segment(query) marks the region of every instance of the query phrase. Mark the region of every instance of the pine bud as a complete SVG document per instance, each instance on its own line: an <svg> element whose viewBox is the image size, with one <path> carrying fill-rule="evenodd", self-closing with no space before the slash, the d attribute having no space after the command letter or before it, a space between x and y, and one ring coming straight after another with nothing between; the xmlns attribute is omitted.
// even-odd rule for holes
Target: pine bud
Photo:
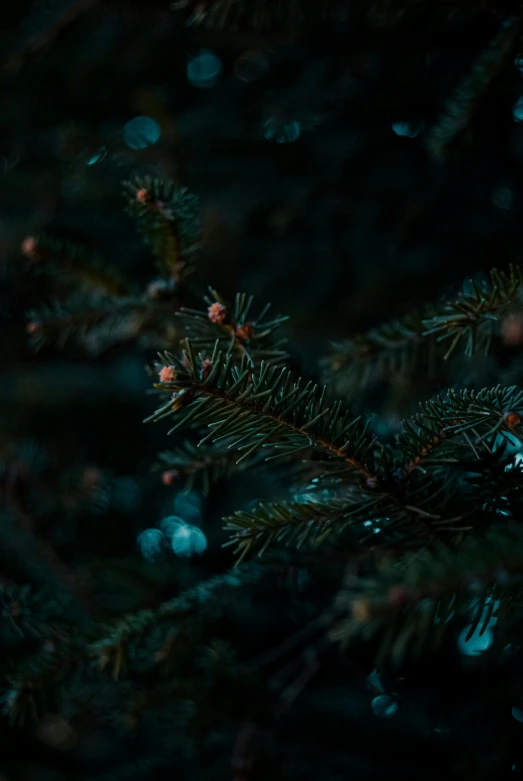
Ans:
<svg viewBox="0 0 523 781"><path fill-rule="evenodd" d="M144 188L140 188L136 193L136 199L139 203L146 204L149 200L150 196L148 191Z"/></svg>
<svg viewBox="0 0 523 781"><path fill-rule="evenodd" d="M244 325L237 327L235 333L237 338L241 341L247 341L251 339L254 331L253 325L249 323L245 323Z"/></svg>
<svg viewBox="0 0 523 781"><path fill-rule="evenodd" d="M503 343L508 346L516 346L523 345L523 316L518 314L513 314L506 317L503 321L501 327L501 334Z"/></svg>
<svg viewBox="0 0 523 781"><path fill-rule="evenodd" d="M513 429L517 427L521 422L521 418L517 413L513 412L508 412L505 416L505 423L509 429Z"/></svg>
<svg viewBox="0 0 523 781"><path fill-rule="evenodd" d="M23 241L21 245L21 250L22 254L34 261L38 260L37 246L37 242L36 238L32 236L27 236Z"/></svg>
<svg viewBox="0 0 523 781"><path fill-rule="evenodd" d="M202 380L205 380L210 374L212 370L213 366L213 362L209 359L205 359L202 361L201 370L201 376Z"/></svg>
<svg viewBox="0 0 523 781"><path fill-rule="evenodd" d="M162 473L162 481L164 485L169 486L171 485L179 478L180 474L178 470L167 470Z"/></svg>
<svg viewBox="0 0 523 781"><path fill-rule="evenodd" d="M208 311L208 316L210 321L214 323L222 324L226 321L228 316L227 309L223 304L217 302L209 306Z"/></svg>
<svg viewBox="0 0 523 781"><path fill-rule="evenodd" d="M159 375L160 381L163 383L173 383L176 378L176 371L174 366L165 366L160 370Z"/></svg>

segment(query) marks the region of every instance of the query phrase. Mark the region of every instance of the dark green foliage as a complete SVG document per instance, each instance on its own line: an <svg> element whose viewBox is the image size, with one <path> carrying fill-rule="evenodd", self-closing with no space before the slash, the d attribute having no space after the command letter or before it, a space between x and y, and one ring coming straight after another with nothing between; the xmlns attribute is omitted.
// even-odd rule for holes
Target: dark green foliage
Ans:
<svg viewBox="0 0 523 781"><path fill-rule="evenodd" d="M479 353L488 354L494 337L500 334L503 319L521 312L523 276L520 266L511 266L507 272L491 269L489 279L481 284L470 281L465 282L462 290L454 300L444 301L419 315L413 315L379 326L368 333L335 345L335 352L324 361L327 379L343 390L354 391L380 379L389 379L399 375L405 377L410 373L434 375L443 360L447 360L460 349L468 359Z"/></svg>
<svg viewBox="0 0 523 781"><path fill-rule="evenodd" d="M16 675L10 677L10 686L4 704L11 723L21 725L32 720L37 721L45 710L45 701L66 704L68 698L81 699L82 686L104 687L110 675L114 681L123 678L117 717L124 723L139 723L149 709L175 702L183 709L190 700L198 700L207 693L213 680L219 684L220 667L225 678L230 675L228 668L236 664L224 644L202 649L207 629L223 612L223 596L226 592L233 613L234 591L260 582L267 574L267 568L250 562L242 568L224 573L199 584L153 610L144 610L136 614L130 614L114 625L103 623L86 627L76 620L76 631L69 637L54 631L51 623L44 636L55 641L47 652L36 652L18 666ZM55 604L49 601L40 617L42 621L58 618ZM36 593L31 604L49 600L48 595ZM147 676L140 687L136 686L141 676ZM192 708L188 714L189 729L192 719ZM200 677L194 676L195 668L200 670ZM29 603L26 596L21 604Z"/></svg>
<svg viewBox="0 0 523 781"><path fill-rule="evenodd" d="M116 269L112 268L104 259L82 247L68 241L40 236L34 240L35 248L27 254L36 271L53 275L61 282L67 283L79 291L91 291L95 293L115 297L125 296L129 294L130 290L127 282ZM31 237L25 241L31 241Z"/></svg>
<svg viewBox="0 0 523 781"><path fill-rule="evenodd" d="M67 602L56 597L51 590L36 590L30 586L2 585L0 589L0 620L1 624L0 643L5 647L9 648L20 644L27 640L53 638L59 643L64 632L64 628L68 626L67 613Z"/></svg>
<svg viewBox="0 0 523 781"><path fill-rule="evenodd" d="M336 0L293 0L289 3L278 0L222 0L205 0L195 3L190 0L174 0L172 6L174 10L179 10L186 14L188 10L187 25L192 26L203 26L219 30L224 28L234 30L241 28L260 30L285 28L292 31L326 18L342 5Z"/></svg>
<svg viewBox="0 0 523 781"><path fill-rule="evenodd" d="M510 109L520 94L518 47L520 6L511 0L324 2L276 0L183 2L157 17L162 1L55 2L26 49L20 41L20 79L5 78L3 251L17 255L22 235L36 234L47 219L60 235L89 236L130 279L116 278L106 262L63 244L44 257L45 238L25 245L33 270L56 278L17 283L4 349L7 356L1 407L9 437L47 438L60 466L2 449L0 469L2 576L6 577L0 680L0 774L10 781L169 778L237 781L400 777L468 781L498 781L520 767L519 724L510 715L520 693L522 472L514 455L521 442L521 278L518 263L521 138ZM149 263L111 199L119 176L132 180L126 188L128 207L162 271L146 285ZM31 338L60 346L74 335L96 360L82 362L74 350L27 355L17 326L31 307ZM163 131L157 142L138 150L125 147L124 123L139 113L155 118ZM192 85L187 63L202 49L211 49L224 65L210 90ZM470 273L483 274L493 259L506 271L425 310L422 303ZM455 645L462 628L489 637L491 619L498 620L492 651L476 659L462 658ZM167 402L160 414L190 432L174 432L167 453L161 426L139 426L157 396ZM175 548L165 515L179 531L205 533L206 553L186 557ZM140 367L167 350L162 381L144 399ZM327 389L314 388L322 346L333 336L342 343L326 374ZM288 345L281 340L283 320L236 291L254 292L291 316ZM374 711L375 690L398 697L398 714L385 718ZM213 290L202 306L198 279L224 291L225 318ZM180 182L201 193L205 206L201 256L198 206ZM412 309L414 313L355 338L363 328ZM161 532L159 550L142 547L144 532ZM9 22L19 8L8 6L2 41L10 56ZM10 599L31 582L23 611ZM113 13L139 7L142 23ZM377 654L381 685L367 678ZM242 562L236 580L228 540ZM177 187L145 176L175 175ZM149 469L158 460L169 489ZM178 351L183 335L190 340L186 358ZM108 475L84 466L99 461Z"/></svg>
<svg viewBox="0 0 523 781"><path fill-rule="evenodd" d="M451 340L444 357L448 358L459 343L463 344L465 356L470 357L477 351L488 352L494 334L499 331L500 319L511 311L519 311L522 303L522 289L523 277L520 267L511 266L507 274L494 269L490 272L490 280L483 285L478 285L471 282L456 300L446 305L441 313L424 320L425 335L435 334L439 342Z"/></svg>
<svg viewBox="0 0 523 781"><path fill-rule="evenodd" d="M57 301L49 305L28 313L29 320L27 328L33 346L37 349L48 343L52 343L61 349L72 337L85 344L88 337L95 338L89 345L95 353L112 341L121 341L135 337L139 329L140 315L146 314L148 302L141 297L117 298L93 295L88 296L76 294L63 301ZM100 345L97 349L97 336L100 340Z"/></svg>
<svg viewBox="0 0 523 781"><path fill-rule="evenodd" d="M459 137L471 123L474 114L500 71L514 54L521 29L521 18L518 11L516 16L504 20L498 33L473 64L469 72L464 76L447 104L443 113L439 120L430 130L424 142L432 156L440 162L451 152Z"/></svg>
<svg viewBox="0 0 523 781"><path fill-rule="evenodd" d="M372 492L359 491L355 496L350 494L326 504L320 502L276 504L261 504L251 511L238 511L234 516L227 518L225 527L231 534L231 542L240 561L248 554L259 548L260 555L271 545L277 543L294 544L298 548L306 543L316 546L333 537L338 537L350 526L351 552L364 551L369 534L363 523L370 517L389 510L386 497Z"/></svg>
<svg viewBox="0 0 523 781"><path fill-rule="evenodd" d="M404 376L409 372L426 372L430 375L434 373L435 359L435 339L427 338L425 333L424 316L410 314L404 318L383 324L365 334L333 345L334 351L323 362L325 379L340 392L344 391L354 392L380 380L389 380L394 377Z"/></svg>
<svg viewBox="0 0 523 781"><path fill-rule="evenodd" d="M160 269L175 280L177 284L182 283L193 270L193 261L200 248L199 200L186 189L177 187L174 183L150 178L143 178L124 183L124 191L127 201L127 211L135 220L146 242L159 262Z"/></svg>
<svg viewBox="0 0 523 781"><path fill-rule="evenodd" d="M204 298L208 310L203 311L182 307L179 313L192 344L196 348L211 352L218 341L221 349L231 353L240 359L244 354L252 365L257 365L262 361L272 364L281 364L288 356L284 349L286 340L281 337L278 330L288 317L279 315L269 316L270 304L265 305L258 315L250 314L255 297L236 293L234 307L229 307L216 291L210 289L210 294ZM220 309L214 314L213 309L217 304Z"/></svg>
<svg viewBox="0 0 523 781"><path fill-rule="evenodd" d="M245 356L236 367L231 353L224 356L217 343L210 357L211 365L208 375L202 376L202 356L197 356L189 340L182 359L166 353L163 357L164 364L176 367L174 382L157 384L158 390L172 394L173 398L150 418L155 421L177 414L178 420L171 431L187 425L210 426L212 431L202 438L201 442L231 439L230 447L242 452L239 462L255 454L262 448L271 446L279 452L273 458L288 456L315 447L325 456L325 469L340 471L354 471L367 478L372 477L370 451L374 441L360 421L342 408L342 402L334 402L329 408L326 401L326 388L322 389L310 382L293 381L290 371L262 363L258 374L253 371Z"/></svg>
<svg viewBox="0 0 523 781"><path fill-rule="evenodd" d="M375 578L361 579L356 592L344 595L345 604L352 614L351 618L341 621L333 633L334 638L346 643L360 634L368 638L377 633L381 635L379 660L391 659L397 666L402 663L406 655L413 653L419 655L439 646L453 623L459 624L463 617L471 616L465 641L477 632L481 635L486 631L492 618L504 618L506 622L520 608L523 591L522 571L523 537L521 528L514 524L502 530L491 530L481 539L467 537L454 549L441 546L419 551L408 558L382 567Z"/></svg>
<svg viewBox="0 0 523 781"><path fill-rule="evenodd" d="M518 438L521 442L521 419L520 415L523 411L523 392L514 387L506 388L497 387L492 389L485 389L479 392L471 391L454 392L449 390L447 397L424 404L424 413L431 421L441 427L442 431L449 436L458 436L470 432L474 435L474 442L478 444L498 433L502 436Z"/></svg>
<svg viewBox="0 0 523 781"><path fill-rule="evenodd" d="M129 214L135 219L146 241L161 262L164 278L150 281L143 293L132 293L133 285L100 258L69 242L39 237L28 237L23 244L23 251L37 270L55 275L64 285L65 297L29 313L28 331L34 347L38 348L51 342L61 348L73 337L92 353L99 354L115 343L138 340L145 346L166 347L178 343L179 333L174 316L183 300L191 300L185 280L194 269L191 263L199 249L200 230L198 200L184 188L176 188L173 182L161 182L150 179L137 179L124 185ZM144 194L140 201L138 193Z"/></svg>
<svg viewBox="0 0 523 781"><path fill-rule="evenodd" d="M182 14L189 26L202 26L215 30L251 30L260 31L284 29L293 32L306 30L324 21L342 22L362 14L370 23L393 24L398 20L416 18L423 14L424 8L415 0L377 0L371 4L342 0L251 0L172 0L173 10ZM497 10L501 13L518 13L519 7L516 0L446 0L434 8L437 15L479 14ZM492 47L497 51L500 47L500 43Z"/></svg>
<svg viewBox="0 0 523 781"><path fill-rule="evenodd" d="M227 523L242 556L253 547L264 547L277 540L320 541L351 526L353 543L361 544L369 536L363 524L370 516L381 520L377 543L411 544L421 536L430 539L454 534L463 527L463 517L469 514L456 499L462 487L454 485L446 468L490 451L496 435L521 438L522 395L514 388L453 392L424 404L422 415L406 423L396 451L381 444L367 433L367 426L343 411L340 401L326 407L326 395L310 383L292 382L289 371L262 365L258 375L250 370L244 359L236 368L230 353L224 360L216 345L207 377L202 376L202 357L197 358L189 341L182 359L164 355L164 365L171 366L173 381L154 386L160 391L171 393L171 400L152 416L151 421L173 416L177 421L171 432L185 426L210 428L201 443L227 440L229 449L240 453L239 464L266 448L276 450L266 460L315 452L319 458L314 464L338 480L337 491L342 502L263 506L249 513L240 513ZM343 481L349 481L352 493L347 494Z"/></svg>
<svg viewBox="0 0 523 781"><path fill-rule="evenodd" d="M301 499L291 493L280 501L260 503L226 518L225 527L238 559L285 544L289 551L334 551L364 563L366 573L348 593L343 588L332 607L338 622L331 639L345 641L380 636L378 658L400 664L409 653L420 653L443 642L444 631L475 602L461 568L479 550L474 578L485 576L484 550L492 551L501 571L520 572L518 557L506 564L517 530L504 519L518 517L523 486L507 444L522 439L523 396L515 387L452 391L423 403L419 415L405 421L394 442L379 441L368 423L329 398L328 388L296 377L282 363L287 357L280 329L287 317L269 315L269 306L252 315L253 297L237 295L232 308L211 288L203 310L173 307L171 295L133 297L85 294L33 315L33 337L41 342L77 334L83 339L119 329L118 341L145 333L160 347L166 323L172 323L171 340L176 343L176 319L188 335L182 353L161 352L154 391L170 398L148 420L175 419L170 434L187 427L196 430L198 445L188 441L158 457L166 483L209 493L216 482L239 471L268 469L275 459L303 462L304 474L315 475L312 489ZM17 724L46 710L43 699L63 697L75 676L109 676L133 689L123 708L123 719L140 721L147 710L165 707L165 699L197 704L206 692L193 678L207 627L220 614L224 592L235 586L255 586L266 569L250 563L239 579L228 573L154 609L128 614L114 625L103 620L89 627L89 636L63 645L58 663L34 655L11 683L10 720ZM468 286L454 301L374 331L342 348L344 378L352 386L421 364L437 368L438 344L444 343L446 358L463 343L466 357L487 351L503 317L519 312L521 273L515 266L507 274L492 271L489 284ZM170 186L144 179L127 186L129 208L177 287L185 277L196 233L195 200ZM490 618L495 599L506 609L518 596L519 574L499 586L497 571L484 586L480 605ZM223 655L215 649L208 657L227 670L228 646ZM495 535L496 545L483 544L484 534ZM136 677L148 677L135 691ZM157 678L168 677L167 689ZM384 555L393 561L383 568Z"/></svg>
<svg viewBox="0 0 523 781"><path fill-rule="evenodd" d="M255 461L254 457L247 465L244 461L237 465L238 456L235 451L229 449L229 444L226 440L216 445L204 445L198 447L189 441L185 441L182 446L159 454L156 468L164 471L165 480L168 484L183 485L184 490L201 490L205 495L209 494L212 485L223 479L231 477L236 473L244 471L248 467L253 468Z"/></svg>
<svg viewBox="0 0 523 781"><path fill-rule="evenodd" d="M490 453L496 436L505 438L509 441L520 440L522 436L521 421L523 395L514 386L507 388L498 387L479 391L465 391L457 392L449 390L447 396L422 403L422 414L404 422L402 432L398 439L399 449L404 459L403 468L408 473L416 469L438 469L457 462L463 457L467 459L469 448L477 459L483 451ZM497 443L496 448L502 447Z"/></svg>
<svg viewBox="0 0 523 781"><path fill-rule="evenodd" d="M145 610L135 615L128 615L114 627L106 631L105 636L91 646L91 651L98 655L114 654L115 650L134 642L142 645L142 651L133 650L134 658L142 657L145 664L154 664L154 657L150 650L143 646L147 643L158 643L158 633L160 629L164 635L170 631L173 619L189 617L194 615L201 619L206 609L213 610L220 609L220 598L224 590L229 591L251 583L255 583L265 576L266 570L260 565L250 562L242 568L227 572L201 583L170 601L162 604L157 610ZM148 629L151 633L148 637L145 633Z"/></svg>
<svg viewBox="0 0 523 781"><path fill-rule="evenodd" d="M367 638L384 631L378 658L400 664L409 652L421 654L430 645L437 647L452 619L467 609L471 602L470 581L488 575L478 615L492 616L493 599L500 600L506 608L521 592L519 563L514 534L521 536L516 526L503 528L502 516L517 517L516 505L521 500L521 472L511 467L511 456L501 444L494 446L496 436L522 440L523 394L514 387L455 392L422 404L422 414L405 423L396 447L389 448L368 437L360 423L343 416L340 404L322 408L325 397L312 386L291 383L289 373L261 365L259 376L248 371L244 362L234 369L230 353L224 362L216 346L210 376L201 380L199 363L189 342L182 361L166 355L164 363L178 367L174 382L157 388L175 393L167 408L161 408L153 419L173 414L180 419L174 429L187 424L212 427L202 441L227 438L232 449L247 450L244 458L268 446L296 455L308 448L319 452L323 469L333 469L338 481L333 498L325 504L318 492L318 501L262 504L250 511L240 511L225 521L239 559L258 548L260 553L276 543L317 546L334 537L353 555L369 555L391 547L408 552L409 559L396 559L389 574L378 569L375 581L361 581L358 592L345 600L353 618L342 621L332 637L346 641L362 633ZM484 543L481 536L461 542L463 531L483 533L490 521L492 531ZM504 476L486 483L484 475L498 463ZM484 502L480 511L475 503L480 484ZM500 504L499 495L503 481L507 492ZM456 549L435 544L441 538ZM507 580L505 571L517 573Z"/></svg>

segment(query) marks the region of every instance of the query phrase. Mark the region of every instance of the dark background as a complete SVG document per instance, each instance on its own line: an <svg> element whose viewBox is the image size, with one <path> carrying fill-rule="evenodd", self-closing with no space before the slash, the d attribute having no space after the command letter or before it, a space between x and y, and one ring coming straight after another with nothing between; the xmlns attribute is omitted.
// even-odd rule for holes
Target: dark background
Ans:
<svg viewBox="0 0 523 781"><path fill-rule="evenodd" d="M334 17L293 31L279 25L256 30L246 23L239 31L184 26L186 11L172 12L166 3L97 2L80 4L62 2L11 3L2 8L0 96L0 452L3 486L27 473L38 476L35 513L39 533L72 566L97 568L97 598L108 614L156 603L190 583L233 562L218 518L251 500L283 490L281 480L247 476L217 487L199 513L210 544L205 558L197 562L164 561L150 572L142 568L136 537L173 511L173 493L150 469L158 450L165 447L165 431L141 423L152 407L144 364L151 357L127 342L93 357L77 346L31 352L25 334L26 312L53 298L53 283L36 275L20 252L22 238L42 231L98 250L141 285L155 275L151 258L122 206L121 180L148 175L172 179L200 196L204 248L194 281L203 292L209 284L228 296L244 290L291 317L288 333L296 359L313 374L331 339L345 338L452 292L466 278L521 260L523 181L523 127L512 111L523 92L520 33L494 56L495 67L484 71L458 106L462 129L444 144L438 123L463 80L519 5L466 3L338 3ZM282 778L434 777L444 771L457 778L511 778L518 723L491 706L495 696L479 697L510 672L465 671L453 658L438 672L415 669L406 684L404 723L376 743L363 684L343 694L327 673L317 704L298 714L276 753ZM384 417L384 429L421 400L420 378L414 377L397 410L382 392L350 399L358 410ZM94 468L101 479L100 507L66 509L69 473ZM130 149L123 141L122 126L139 114L154 118L161 128L161 139L143 149ZM187 65L203 49L211 49L224 65L213 87L200 88L188 82ZM21 738L5 769L7 778L83 778L77 765L56 775L41 775L48 758L27 768L19 761L25 738ZM32 556L4 554L6 576L19 580ZM346 766L345 730L355 730L349 744L365 746ZM442 713L446 717L445 749L433 740ZM277 122L279 142L265 136L267 121ZM397 123L407 123L413 137L397 135ZM98 760L76 758L92 774ZM317 727L318 711L330 726ZM430 390L445 387L443 376Z"/></svg>

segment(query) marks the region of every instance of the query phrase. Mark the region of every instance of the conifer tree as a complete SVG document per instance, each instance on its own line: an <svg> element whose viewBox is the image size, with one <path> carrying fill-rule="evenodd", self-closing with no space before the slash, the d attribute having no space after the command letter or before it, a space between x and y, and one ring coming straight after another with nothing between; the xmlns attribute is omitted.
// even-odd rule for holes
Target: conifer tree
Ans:
<svg viewBox="0 0 523 781"><path fill-rule="evenodd" d="M24 322L33 366L47 367L60 355L66 365L47 403L42 375L5 393L18 398L35 438L49 425L48 449L23 439L14 421L0 446L0 646L0 771L6 779L68 779L225 778L376 778L386 773L411 778L499 779L520 768L523 543L520 522L522 482L523 400L520 353L523 342L523 279L514 226L497 254L463 259L469 276L457 286L455 269L438 269L435 296L411 293L421 277L412 268L412 285L395 249L393 272L372 263L372 196L359 214L354 198L340 220L353 212L370 218L365 237L369 276L337 262L356 247L359 224L351 224L352 243L310 249L318 275L309 281L305 241L288 261L293 284L283 290L281 255L273 261L263 240L272 231L272 249L294 223L300 236L344 187L335 175L293 207L272 212L237 263L210 248L204 187L185 187L178 159L172 178L131 171L124 182L125 244L104 243L103 231L87 231L89 248L62 229L30 227L15 256L26 286L37 289ZM260 2L175 2L167 13L172 29L194 41L252 40L323 50L325 35L333 42L329 63L336 77L326 100L316 81L315 111L305 112L299 81L288 90L301 122L262 125L275 149L345 123L341 97L358 93L357 80L336 82L347 47L342 32L355 24L385 60L418 30L473 30L478 36L423 127L409 120L394 131L399 141L420 137L417 149L434 169L426 200L393 231L399 246L412 223L429 222L465 168L456 163L481 148L485 106L513 104L521 30L518 4L450 1L434 9L416 3ZM98 3L58 4L37 35L18 48L7 72L22 80L30 59L80 24L95 25ZM117 450L132 472L145 468L143 504L125 516L137 484L85 461L90 427L106 433L97 450ZM139 4L108 0L99 12L119 19L150 18ZM280 180L307 167L292 151L278 158ZM146 369L132 381L116 360L131 353ZM123 262L128 246L138 246L137 232L144 241L139 265ZM142 424L132 397L145 384L147 415ZM59 453L66 428L78 432L75 452ZM88 147L88 167L120 153ZM353 177L367 147L356 132ZM280 84L252 92L270 104ZM372 82L372 64L360 62L353 72ZM327 293L314 289L322 274L332 277ZM357 295L366 314L352 328ZM266 252L266 268L256 269L258 245ZM192 183L206 180L193 157ZM103 410L109 385L114 396L110 414ZM69 393L65 377L83 376ZM300 301L300 287L312 291L308 304ZM228 157L219 138L212 154ZM278 298L274 308L265 299L268 288ZM223 158L215 176L223 188ZM92 419L83 418L94 396ZM121 218L106 208L108 223Z"/></svg>

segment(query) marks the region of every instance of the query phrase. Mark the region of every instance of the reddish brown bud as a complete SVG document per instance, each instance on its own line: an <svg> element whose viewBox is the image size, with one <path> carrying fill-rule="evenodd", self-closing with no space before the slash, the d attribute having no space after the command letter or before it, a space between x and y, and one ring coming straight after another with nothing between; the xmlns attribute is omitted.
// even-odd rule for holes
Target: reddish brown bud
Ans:
<svg viewBox="0 0 523 781"><path fill-rule="evenodd" d="M148 202L150 197L148 191L144 188L142 188L136 191L136 200L140 203L144 204Z"/></svg>
<svg viewBox="0 0 523 781"><path fill-rule="evenodd" d="M36 321L32 321L34 322L29 322L26 327L26 332L29 334L33 335L38 333L41 329L41 323L40 323Z"/></svg>
<svg viewBox="0 0 523 781"><path fill-rule="evenodd" d="M501 327L501 333L503 344L510 346L517 346L523 344L523 316L518 314L513 314L506 317L503 321Z"/></svg>
<svg viewBox="0 0 523 781"><path fill-rule="evenodd" d="M235 333L237 338L241 341L247 341L252 338L253 333L254 329L252 324L246 323L238 328L237 327Z"/></svg>
<svg viewBox="0 0 523 781"><path fill-rule="evenodd" d="M226 307L222 303L217 302L209 306L208 311L208 317L211 322L220 324L224 323L227 319L228 315Z"/></svg>
<svg viewBox="0 0 523 781"><path fill-rule="evenodd" d="M162 473L162 480L163 484L169 486L173 484L179 477L179 471L172 469L174 470L167 470Z"/></svg>
<svg viewBox="0 0 523 781"><path fill-rule="evenodd" d="M163 383L173 383L176 378L176 371L174 366L165 366L160 370L159 375L160 381Z"/></svg>
<svg viewBox="0 0 523 781"><path fill-rule="evenodd" d="M37 246L37 242L36 238L32 236L27 236L22 242L21 246L21 250L22 254L34 261L38 259Z"/></svg>
<svg viewBox="0 0 523 781"><path fill-rule="evenodd" d="M505 417L505 422L508 428L513 429L517 427L521 422L521 418L517 413L513 412L508 412Z"/></svg>
<svg viewBox="0 0 523 781"><path fill-rule="evenodd" d="M201 370L201 374L202 380L204 380L208 377L212 370L213 364L211 360L209 359L204 359L202 362Z"/></svg>

